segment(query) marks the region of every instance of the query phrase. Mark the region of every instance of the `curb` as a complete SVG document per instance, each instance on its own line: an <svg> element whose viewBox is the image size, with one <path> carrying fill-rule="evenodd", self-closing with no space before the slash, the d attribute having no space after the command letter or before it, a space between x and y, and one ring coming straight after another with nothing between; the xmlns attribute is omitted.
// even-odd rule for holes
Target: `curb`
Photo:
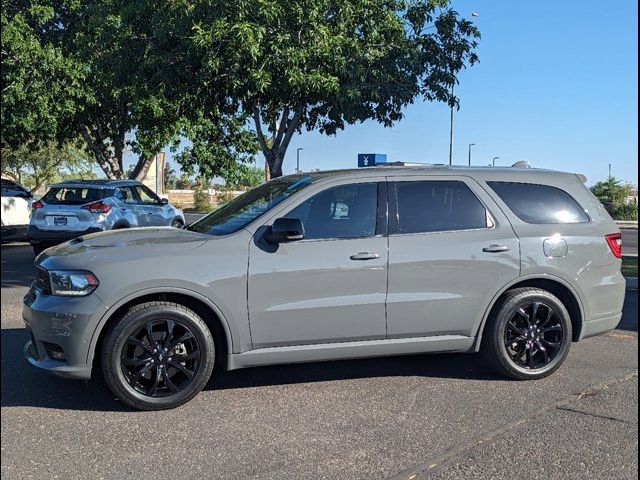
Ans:
<svg viewBox="0 0 640 480"><path fill-rule="evenodd" d="M626 289L629 290L637 290L638 288L638 277L627 277L626 280Z"/></svg>

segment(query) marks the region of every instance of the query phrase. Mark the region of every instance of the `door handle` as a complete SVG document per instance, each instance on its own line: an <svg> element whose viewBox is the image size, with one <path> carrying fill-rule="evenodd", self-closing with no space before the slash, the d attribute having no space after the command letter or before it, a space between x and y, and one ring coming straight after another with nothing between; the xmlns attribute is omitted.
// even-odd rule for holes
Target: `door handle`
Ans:
<svg viewBox="0 0 640 480"><path fill-rule="evenodd" d="M482 249L483 252L491 253L495 253L506 252L510 250L510 248L504 245L496 244L492 244Z"/></svg>
<svg viewBox="0 0 640 480"><path fill-rule="evenodd" d="M371 260L380 258L380 254L376 253L362 252L349 256L351 260Z"/></svg>

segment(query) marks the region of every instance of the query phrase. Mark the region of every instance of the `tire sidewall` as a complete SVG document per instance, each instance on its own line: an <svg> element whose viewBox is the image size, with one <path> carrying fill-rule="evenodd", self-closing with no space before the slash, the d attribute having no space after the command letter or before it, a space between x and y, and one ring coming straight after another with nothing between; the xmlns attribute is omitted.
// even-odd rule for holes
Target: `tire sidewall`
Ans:
<svg viewBox="0 0 640 480"><path fill-rule="evenodd" d="M510 299L502 305L497 314L492 337L493 347L506 370L515 377L533 379L548 376L560 367L568 355L572 339L572 326L569 313L566 308L559 299L553 295L541 291L536 293L530 292L525 292ZM504 340L504 336L507 322L512 318L514 313L518 308L535 302L539 302L553 309L562 324L564 329L561 349L553 360L546 366L538 369L532 370L519 366L509 357Z"/></svg>
<svg viewBox="0 0 640 480"><path fill-rule="evenodd" d="M206 325L194 312L170 307L159 308L152 307L135 312L130 316L125 316L105 341L103 360L103 368L107 382L116 395L126 403L136 408L153 409L173 408L185 403L199 393L206 384L210 377L214 366L215 350L213 339ZM165 397L149 397L135 390L128 382L122 370L121 359L122 350L130 335L150 320L161 319L173 320L184 324L193 334L198 342L198 346L202 353L199 369L191 383L181 391Z"/></svg>

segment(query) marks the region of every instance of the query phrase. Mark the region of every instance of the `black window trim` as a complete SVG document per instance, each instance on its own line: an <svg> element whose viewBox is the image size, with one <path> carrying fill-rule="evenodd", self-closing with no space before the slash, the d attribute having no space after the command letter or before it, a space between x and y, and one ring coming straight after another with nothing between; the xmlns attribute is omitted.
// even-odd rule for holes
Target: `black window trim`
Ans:
<svg viewBox="0 0 640 480"><path fill-rule="evenodd" d="M496 196L498 201L502 202L509 211L511 213L520 221L528 225L583 225L591 223L594 221L592 217L572 195L564 189L556 186L542 183L523 182L499 180L486 180L487 187L490 189L491 194ZM588 220L586 221L564 223L554 222L549 223L529 222L520 217L491 185L492 184L513 184L537 186L548 187L558 190L568 196L573 201L580 211L584 213Z"/></svg>
<svg viewBox="0 0 640 480"><path fill-rule="evenodd" d="M312 239L303 239L291 243L305 243L331 241L377 238L382 238L388 236L389 222L389 212L388 181L381 179L373 179L369 180L365 178L357 178L352 181L329 184L312 192L301 201L285 207L282 211L286 211L286 214L278 214L272 218L271 222L276 218L287 217L289 213L303 203L316 195L333 188L349 185L356 185L373 183L377 184L376 226L374 235L362 236L336 237L331 237Z"/></svg>
<svg viewBox="0 0 640 480"><path fill-rule="evenodd" d="M389 218L388 235L395 237L422 235L428 235L449 233L472 232L490 230L494 230L498 224L495 216L484 200L478 196L477 192L466 182L460 178L414 178L408 177L405 179L396 179L388 181L388 192ZM484 227L447 230L439 230L407 233L399 232L399 217L397 197L397 184L406 182L459 182L466 186L484 208L486 213L486 219L487 225Z"/></svg>

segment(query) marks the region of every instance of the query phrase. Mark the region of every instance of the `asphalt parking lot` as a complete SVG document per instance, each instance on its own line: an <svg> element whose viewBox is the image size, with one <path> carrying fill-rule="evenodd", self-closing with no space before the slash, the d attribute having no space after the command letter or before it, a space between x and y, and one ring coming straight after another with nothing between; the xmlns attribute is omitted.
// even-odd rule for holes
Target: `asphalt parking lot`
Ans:
<svg viewBox="0 0 640 480"><path fill-rule="evenodd" d="M567 363L551 377L537 382L513 382L497 376L474 355L427 355L261 368L223 373L212 380L205 391L188 404L176 410L161 412L135 412L115 401L99 375L89 383L59 379L33 369L21 356L26 337L21 318L21 299L33 277L32 254L27 246L2 246L1 471L3 479L42 478L137 478L150 476L166 478L322 478L375 479L386 478L638 478L638 386L637 291L628 291L623 321L616 331L573 345Z"/></svg>

